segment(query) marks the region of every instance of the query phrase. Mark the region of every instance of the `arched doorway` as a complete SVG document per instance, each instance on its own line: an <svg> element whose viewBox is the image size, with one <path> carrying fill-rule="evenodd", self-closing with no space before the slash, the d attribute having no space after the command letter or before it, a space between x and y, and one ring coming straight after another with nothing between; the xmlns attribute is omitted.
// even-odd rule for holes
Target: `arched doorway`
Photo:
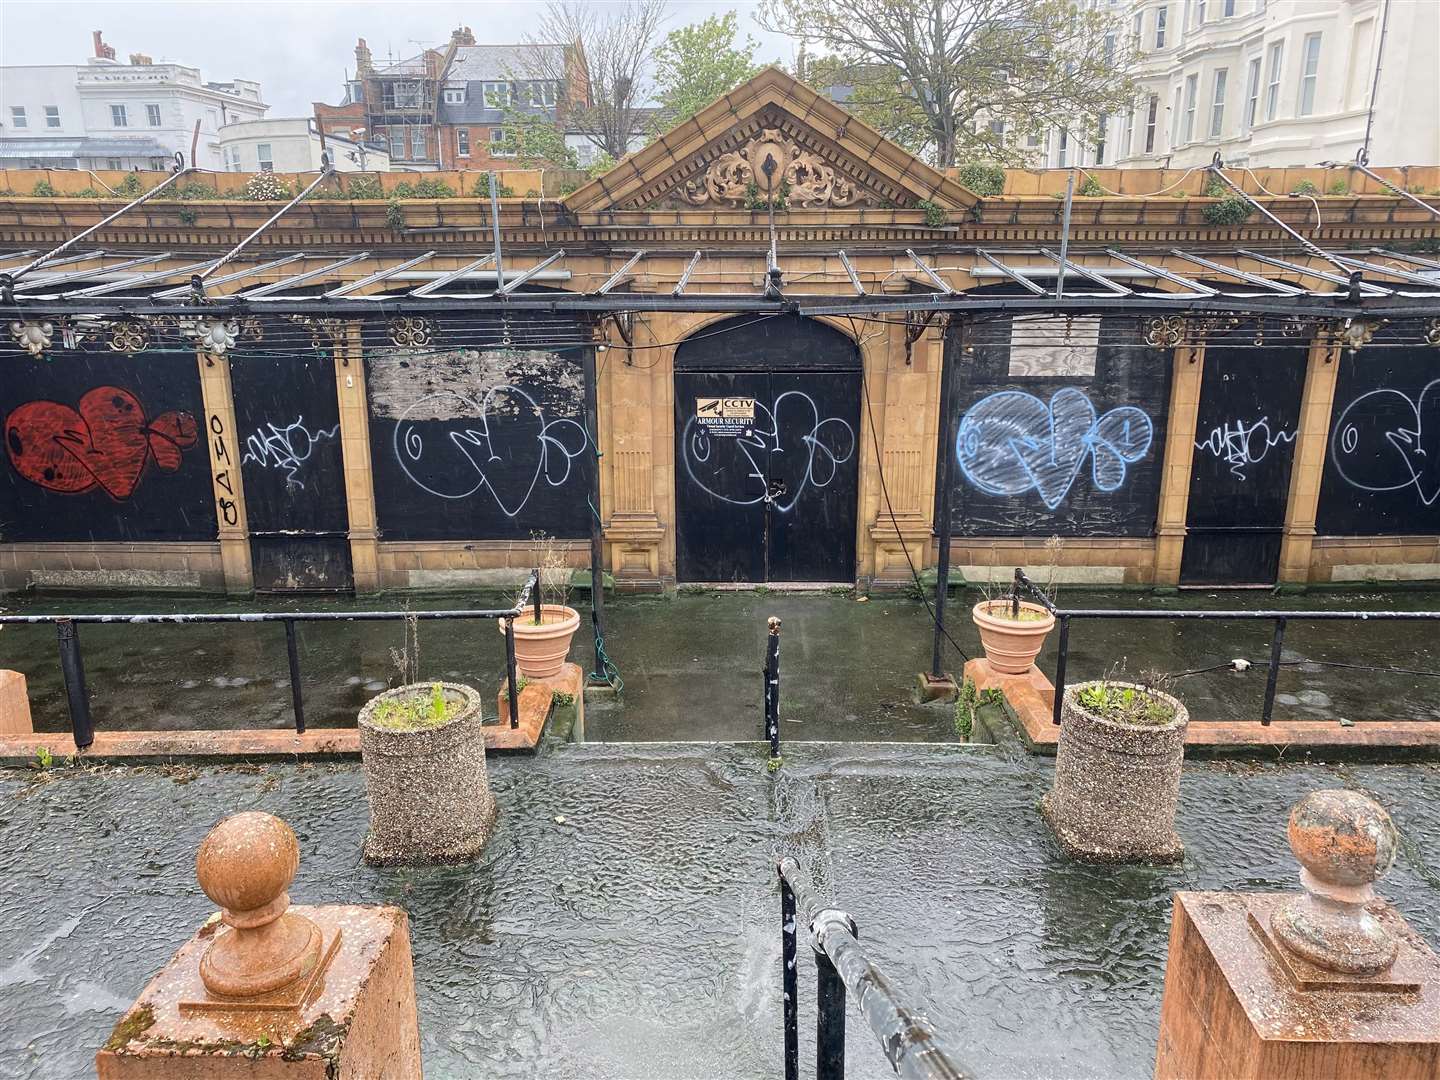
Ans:
<svg viewBox="0 0 1440 1080"><path fill-rule="evenodd" d="M680 344L675 356L676 506L677 580L684 582L854 582L855 571L861 384L861 356L854 340L826 324L795 316L746 316L710 324Z"/></svg>

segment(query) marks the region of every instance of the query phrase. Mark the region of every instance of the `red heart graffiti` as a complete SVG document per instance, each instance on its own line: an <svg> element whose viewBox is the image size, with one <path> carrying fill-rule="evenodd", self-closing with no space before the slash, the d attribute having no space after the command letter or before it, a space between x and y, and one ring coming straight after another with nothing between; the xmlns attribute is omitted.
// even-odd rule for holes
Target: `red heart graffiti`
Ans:
<svg viewBox="0 0 1440 1080"><path fill-rule="evenodd" d="M114 386L101 386L87 392L79 401L77 409L58 402L43 400L29 402L12 411L5 424L5 443L12 464L23 477L47 489L66 494L83 493L98 485L114 499L125 500L133 493L151 457L162 470L173 472L181 466L183 450L195 445L199 434L194 417L186 412L168 411L147 423L143 406L131 392Z"/></svg>

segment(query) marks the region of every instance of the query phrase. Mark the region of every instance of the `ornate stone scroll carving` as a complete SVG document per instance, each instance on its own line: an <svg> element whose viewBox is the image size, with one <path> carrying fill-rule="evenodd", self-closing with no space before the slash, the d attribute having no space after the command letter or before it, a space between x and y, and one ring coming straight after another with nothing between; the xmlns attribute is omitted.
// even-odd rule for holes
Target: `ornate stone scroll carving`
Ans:
<svg viewBox="0 0 1440 1080"><path fill-rule="evenodd" d="M704 172L688 179L681 186L681 194L689 205L741 206L758 201L763 205L772 192L779 192L782 181L786 186L785 199L788 206L806 208L841 208L859 204L876 205L877 199L860 189L819 155L803 147L776 128L764 128L741 149L728 152L715 159Z"/></svg>

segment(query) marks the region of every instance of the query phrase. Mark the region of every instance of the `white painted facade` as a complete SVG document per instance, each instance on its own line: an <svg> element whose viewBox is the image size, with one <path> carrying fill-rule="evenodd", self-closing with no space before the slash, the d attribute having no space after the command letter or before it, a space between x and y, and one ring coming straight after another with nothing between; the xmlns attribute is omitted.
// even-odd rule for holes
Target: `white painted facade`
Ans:
<svg viewBox="0 0 1440 1080"><path fill-rule="evenodd" d="M322 150L328 149L335 169L340 172L390 171L390 156L384 149L374 146L362 146L355 141L333 134L325 135L323 148L317 122L313 117L296 118L270 118L232 123L221 128L218 135L223 167L227 171L248 173L270 171L283 173L312 172L320 170Z"/></svg>
<svg viewBox="0 0 1440 1080"><path fill-rule="evenodd" d="M1372 165L1440 165L1440 0L1136 0L1121 31L1138 47L1139 59L1133 71L1141 90L1134 111L1109 118L1104 140L1081 146L1056 129L1037 151L1036 163L1051 167L1085 165L1186 168L1208 164L1218 151L1227 164L1252 167L1313 166L1326 161L1349 162L1367 140Z"/></svg>
<svg viewBox="0 0 1440 1080"><path fill-rule="evenodd" d="M183 152L188 163L199 122L194 163L201 168L222 169L219 130L228 123L262 118L267 110L258 83L242 80L225 83L204 83L198 69L170 63L122 63L96 56L84 65L21 66L0 68L0 161L11 167L95 169L168 169L176 151Z"/></svg>

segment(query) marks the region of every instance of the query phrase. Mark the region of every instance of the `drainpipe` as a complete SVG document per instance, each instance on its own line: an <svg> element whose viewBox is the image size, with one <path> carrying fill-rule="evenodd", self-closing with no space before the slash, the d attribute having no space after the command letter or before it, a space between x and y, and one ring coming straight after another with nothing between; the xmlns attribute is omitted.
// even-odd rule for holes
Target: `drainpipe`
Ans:
<svg viewBox="0 0 1440 1080"><path fill-rule="evenodd" d="M1361 150L1368 161L1369 151L1375 108L1375 104L1381 72L1381 68L1388 27L1388 17L1390 9L1390 0L1384 0L1380 35L1377 51L1376 64L1367 114L1366 128Z"/></svg>

